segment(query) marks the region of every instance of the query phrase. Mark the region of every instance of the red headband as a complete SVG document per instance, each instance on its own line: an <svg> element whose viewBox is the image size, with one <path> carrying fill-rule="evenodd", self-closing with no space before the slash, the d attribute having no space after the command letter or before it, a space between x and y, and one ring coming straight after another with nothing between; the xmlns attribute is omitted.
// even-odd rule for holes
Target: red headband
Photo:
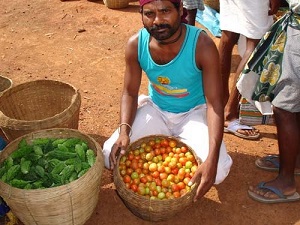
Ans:
<svg viewBox="0 0 300 225"><path fill-rule="evenodd" d="M141 8L143 5L144 5L153 1L159 1L157 0L139 0ZM180 0L167 0L174 3L179 3L182 1Z"/></svg>

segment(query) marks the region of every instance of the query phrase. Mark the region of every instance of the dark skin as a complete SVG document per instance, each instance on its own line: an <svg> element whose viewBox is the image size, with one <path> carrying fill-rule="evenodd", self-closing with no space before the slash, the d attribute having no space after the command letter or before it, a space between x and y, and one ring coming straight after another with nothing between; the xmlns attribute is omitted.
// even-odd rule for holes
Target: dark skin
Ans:
<svg viewBox="0 0 300 225"><path fill-rule="evenodd" d="M221 66L221 72L223 81L224 95L224 104L225 108L224 110L225 122L224 126L227 127L230 121L238 119L239 115L239 110L238 105L241 97L235 85L231 88L229 96L229 79L231 68L231 61L232 51L235 44L237 44L240 34L229 31L224 30L221 37L219 46L219 50ZM238 78L240 74L244 68L251 54L261 39L256 39L246 38L246 51L242 57L235 74L233 78L233 84L236 84ZM272 15L276 14L280 6L281 0L270 0L270 8L268 14ZM247 135L256 135L259 131L255 129L251 130L245 130L241 129L237 132Z"/></svg>
<svg viewBox="0 0 300 225"><path fill-rule="evenodd" d="M223 127L224 121L223 116L222 83L220 78L219 57L217 49L213 41L203 31L199 37L196 48L196 64L203 72L203 77L204 91L207 103L207 115L209 138L209 154L207 159L198 168L194 176L191 180L191 184L195 183L199 183L195 200L202 198L214 184L217 171L217 165L219 157L219 152L223 136ZM149 28L166 24L172 28L162 28L155 30L153 35L150 40L150 49L151 55L154 61L159 64L164 64L169 62L176 57L180 50L186 34L186 27L181 22L182 4L179 9L175 8L172 2L168 1L154 1L144 5L142 12L142 20L145 28L152 30ZM121 104L121 123L127 123L132 125L137 111L137 103L142 75L142 70L138 61L138 56L137 52L138 46L138 34L134 34L128 41L125 53L126 66ZM112 148L110 159L111 170L115 168L116 162L116 158L119 154L123 155L130 141L129 135L130 129L128 126L121 126L119 137Z"/></svg>
<svg viewBox="0 0 300 225"><path fill-rule="evenodd" d="M273 107L274 115L276 123L278 140L279 151L280 159L280 165L279 172L276 178L270 181L266 182L266 185L278 188L285 195L291 195L296 192L296 184L295 180L294 171L299 160L300 150L300 113L292 113L276 107ZM254 192L266 198L275 199L279 197L272 192L267 190L261 189L255 186L250 186L249 189Z"/></svg>

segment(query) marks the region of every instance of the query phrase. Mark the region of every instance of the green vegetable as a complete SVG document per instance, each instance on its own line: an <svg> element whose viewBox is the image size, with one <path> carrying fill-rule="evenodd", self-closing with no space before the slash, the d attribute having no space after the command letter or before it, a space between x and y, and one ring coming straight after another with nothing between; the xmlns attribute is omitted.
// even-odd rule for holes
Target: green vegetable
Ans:
<svg viewBox="0 0 300 225"><path fill-rule="evenodd" d="M34 144L33 149L35 153L36 154L42 156L43 156L44 152L43 154L43 151L41 147L37 145L35 145Z"/></svg>
<svg viewBox="0 0 300 225"><path fill-rule="evenodd" d="M44 168L39 165L36 165L35 170L38 175L42 178L44 177L45 173L45 172Z"/></svg>
<svg viewBox="0 0 300 225"><path fill-rule="evenodd" d="M29 172L31 164L31 161L27 160L23 158L21 158L25 160L21 160L20 167L21 165L21 171L23 174L27 174Z"/></svg>
<svg viewBox="0 0 300 225"><path fill-rule="evenodd" d="M47 157L51 158L55 158L61 160L65 160L76 157L78 155L74 152L75 153L71 152L66 152L58 150L52 150L54 151L50 151L47 155Z"/></svg>
<svg viewBox="0 0 300 225"><path fill-rule="evenodd" d="M12 179L14 180L10 181L10 184L14 187L23 189L25 186L29 184L29 182L27 181L16 179Z"/></svg>
<svg viewBox="0 0 300 225"><path fill-rule="evenodd" d="M81 146L83 145L77 144L75 146L75 151L80 159L80 160L84 162L85 160L86 162L86 154L84 148Z"/></svg>
<svg viewBox="0 0 300 225"><path fill-rule="evenodd" d="M21 167L18 163L17 165L14 165L10 168L9 169L7 172L7 176L6 179L8 182L15 178L17 176L21 169Z"/></svg>
<svg viewBox="0 0 300 225"><path fill-rule="evenodd" d="M51 172L53 174L57 174L61 173L61 172L65 167L66 166L64 162L61 162L59 163L55 166Z"/></svg>
<svg viewBox="0 0 300 225"><path fill-rule="evenodd" d="M18 150L16 150L10 155L12 159L22 158L23 157L31 153L32 151L33 153L33 147L31 146L27 146L29 145L23 146L22 144L22 147L17 149Z"/></svg>
<svg viewBox="0 0 300 225"><path fill-rule="evenodd" d="M96 160L96 157L94 151L90 149L89 148L86 152L86 155L88 163L90 166L93 166Z"/></svg>

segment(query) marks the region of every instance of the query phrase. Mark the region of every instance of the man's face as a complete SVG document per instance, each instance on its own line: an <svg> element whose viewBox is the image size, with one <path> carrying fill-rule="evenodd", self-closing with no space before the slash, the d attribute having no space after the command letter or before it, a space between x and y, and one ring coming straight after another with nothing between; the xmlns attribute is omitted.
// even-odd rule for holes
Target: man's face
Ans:
<svg viewBox="0 0 300 225"><path fill-rule="evenodd" d="M144 26L150 34L152 36L159 41L163 41L169 39L178 29L181 23L181 13L174 6L172 2L165 0L160 1L153 1L144 5L142 11L142 19Z"/></svg>

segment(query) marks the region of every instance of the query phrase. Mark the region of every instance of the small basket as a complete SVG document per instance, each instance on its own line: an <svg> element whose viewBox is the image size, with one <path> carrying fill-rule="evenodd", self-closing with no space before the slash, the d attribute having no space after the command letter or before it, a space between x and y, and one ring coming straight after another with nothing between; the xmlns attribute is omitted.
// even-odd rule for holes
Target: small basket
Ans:
<svg viewBox="0 0 300 225"><path fill-rule="evenodd" d="M218 13L220 10L220 4L219 0L204 0L203 3L213 9L217 11Z"/></svg>
<svg viewBox="0 0 300 225"><path fill-rule="evenodd" d="M0 96L1 96L3 92L11 88L13 84L12 80L8 78L1 75L0 76Z"/></svg>
<svg viewBox="0 0 300 225"><path fill-rule="evenodd" d="M4 161L13 151L17 149L18 145L22 138L26 139L28 143L37 138L67 138L72 137L79 138L87 142L90 149L94 150L96 154L96 162L83 176L78 179L73 181L68 184L51 188L26 190L13 187L5 183L0 180L0 195L8 205L13 213L20 221L26 225L83 225L90 217L98 203L101 178L104 167L104 161L102 151L100 145L93 139L89 136L82 133L77 130L64 128L54 128L33 132L18 138L7 145L0 156L0 163Z"/></svg>
<svg viewBox="0 0 300 225"><path fill-rule="evenodd" d="M105 0L103 1L105 5L105 6L111 9L119 9L128 7L129 4L129 0Z"/></svg>
<svg viewBox="0 0 300 225"><path fill-rule="evenodd" d="M17 85L4 92L0 98L0 126L2 130L9 142L21 136L33 131L58 127L65 128L78 129L79 113L81 102L80 92L73 86L67 83L53 80L36 80Z"/></svg>
<svg viewBox="0 0 300 225"><path fill-rule="evenodd" d="M193 203L193 199L196 194L198 183L193 184L191 191L179 198L171 199L152 199L138 194L128 189L125 185L120 174L117 166L114 170L114 182L118 193L124 203L131 212L135 215L145 220L152 221L163 221L168 219L174 216L179 213ZM165 138L168 140L177 140L177 147L187 146L189 151L191 151L195 157L199 166L201 162L192 149L188 146L175 137L171 137L162 135L151 135L142 138L130 144L129 149L135 149L139 147L143 142L147 142L151 140L155 140L157 138ZM119 165L119 158L116 165Z"/></svg>

